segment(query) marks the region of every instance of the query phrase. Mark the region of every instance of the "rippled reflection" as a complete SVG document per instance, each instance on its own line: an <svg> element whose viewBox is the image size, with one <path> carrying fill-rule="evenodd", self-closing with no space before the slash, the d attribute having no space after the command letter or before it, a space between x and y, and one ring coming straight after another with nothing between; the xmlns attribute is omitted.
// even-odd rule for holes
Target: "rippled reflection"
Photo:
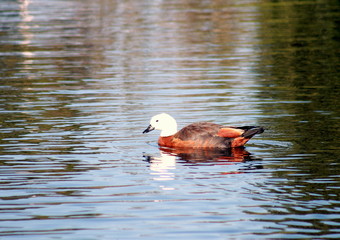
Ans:
<svg viewBox="0 0 340 240"><path fill-rule="evenodd" d="M243 148L233 148L225 150L213 150L191 149L177 149L161 147L159 156L144 155L146 161L150 163L151 174L156 176L154 180L173 180L176 178L175 174L176 164L183 164L187 166L208 165L217 165L221 167L220 175L231 174L237 174L244 173L249 170L261 169L263 167L258 164L246 163L251 161L255 160L259 161L260 159L253 156ZM231 165L237 166L237 170L233 169L223 169L223 165L227 167ZM245 163L241 165L237 165L237 163Z"/></svg>
<svg viewBox="0 0 340 240"><path fill-rule="evenodd" d="M217 150L219 149L214 150L208 149L210 150L200 149L177 149L160 147L161 153L176 156L180 159L188 163L203 163L210 162L214 163L221 162L243 162L253 160L249 153L243 148L232 148L224 150Z"/></svg>

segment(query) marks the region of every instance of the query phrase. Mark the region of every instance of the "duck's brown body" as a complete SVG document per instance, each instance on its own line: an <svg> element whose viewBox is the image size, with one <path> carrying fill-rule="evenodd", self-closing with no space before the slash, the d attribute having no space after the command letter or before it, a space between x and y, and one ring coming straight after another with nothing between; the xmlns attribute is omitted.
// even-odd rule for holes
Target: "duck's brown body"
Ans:
<svg viewBox="0 0 340 240"><path fill-rule="evenodd" d="M173 135L164 137L161 136L158 141L159 145L164 147L179 148L203 148L208 149L217 148L224 149L243 146L256 134L262 133L265 130L261 127L250 126L238 127L226 127L222 125L206 122L199 122L188 125Z"/></svg>

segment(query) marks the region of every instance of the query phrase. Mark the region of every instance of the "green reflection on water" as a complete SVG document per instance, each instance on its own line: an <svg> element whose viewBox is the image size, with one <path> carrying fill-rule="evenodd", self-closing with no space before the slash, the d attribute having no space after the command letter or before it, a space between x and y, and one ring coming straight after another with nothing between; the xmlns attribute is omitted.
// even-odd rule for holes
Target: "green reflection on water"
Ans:
<svg viewBox="0 0 340 240"><path fill-rule="evenodd" d="M257 70L262 73L261 79L263 86L261 96L273 99L273 109L287 116L269 119L270 124L286 135L292 136L289 140L293 140L301 151L306 151L326 149L338 149L338 144L335 136L339 134L338 124L339 120L339 55L339 21L338 3L321 0L320 2L281 2L265 5L262 17L261 38L264 43L261 48L262 53Z"/></svg>

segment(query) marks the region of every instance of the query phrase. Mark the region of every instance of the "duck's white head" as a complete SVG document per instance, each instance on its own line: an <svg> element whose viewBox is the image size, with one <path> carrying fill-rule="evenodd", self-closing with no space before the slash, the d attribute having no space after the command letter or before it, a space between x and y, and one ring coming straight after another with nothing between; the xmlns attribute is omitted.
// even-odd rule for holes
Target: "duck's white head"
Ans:
<svg viewBox="0 0 340 240"><path fill-rule="evenodd" d="M151 131L155 129L161 131L160 136L164 137L173 135L174 134L177 132L177 123L175 119L171 116L170 115L165 113L161 113L152 117L150 121L150 124L147 129L144 130L143 133L146 133Z"/></svg>

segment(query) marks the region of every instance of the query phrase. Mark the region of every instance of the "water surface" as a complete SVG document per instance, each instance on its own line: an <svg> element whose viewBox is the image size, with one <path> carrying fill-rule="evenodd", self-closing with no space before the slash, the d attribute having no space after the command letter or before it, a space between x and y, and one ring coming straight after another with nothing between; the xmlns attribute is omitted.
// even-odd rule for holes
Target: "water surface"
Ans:
<svg viewBox="0 0 340 240"><path fill-rule="evenodd" d="M316 238L340 238L339 180L339 147L337 139L339 132L339 4L335 1L152 1L79 1L35 0L17 1L3 0L0 4L0 95L0 189L0 237L6 239L167 239L175 237L183 239ZM236 149L222 153L199 151L194 152L159 149L156 142L159 133L142 134L152 116L161 112L167 112L176 118L180 127L195 121L210 121L227 125L260 125L266 128L265 133L252 139L245 149Z"/></svg>

